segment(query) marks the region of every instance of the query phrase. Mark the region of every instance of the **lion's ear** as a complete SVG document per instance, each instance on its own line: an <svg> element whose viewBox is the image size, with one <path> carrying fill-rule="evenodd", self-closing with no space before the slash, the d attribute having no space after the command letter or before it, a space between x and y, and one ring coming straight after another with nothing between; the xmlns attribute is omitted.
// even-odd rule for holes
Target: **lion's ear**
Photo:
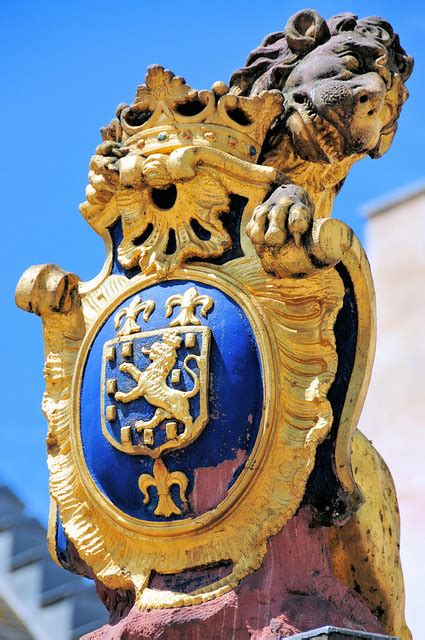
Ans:
<svg viewBox="0 0 425 640"><path fill-rule="evenodd" d="M352 31L356 28L358 16L349 12L345 12L334 16L327 21L327 22L331 35L335 35L339 33L348 31Z"/></svg>
<svg viewBox="0 0 425 640"><path fill-rule="evenodd" d="M331 36L326 21L315 11L308 8L297 13L290 17L284 31L287 43L291 51L296 54L304 55L312 50L319 45L327 41Z"/></svg>

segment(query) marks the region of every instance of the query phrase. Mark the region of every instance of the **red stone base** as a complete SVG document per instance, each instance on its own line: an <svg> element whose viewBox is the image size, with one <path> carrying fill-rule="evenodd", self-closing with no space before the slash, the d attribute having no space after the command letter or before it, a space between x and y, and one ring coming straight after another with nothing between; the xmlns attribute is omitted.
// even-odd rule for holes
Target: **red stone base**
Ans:
<svg viewBox="0 0 425 640"><path fill-rule="evenodd" d="M346 587L333 576L328 548L326 528L309 528L309 519L307 510L302 510L281 532L269 541L268 550L261 568L243 580L235 590L215 600L201 605L163 610L139 611L133 608L123 617L91 633L84 636L84 640L274 640L327 625L337 626L355 630L384 633L376 617L371 614L360 596Z"/></svg>

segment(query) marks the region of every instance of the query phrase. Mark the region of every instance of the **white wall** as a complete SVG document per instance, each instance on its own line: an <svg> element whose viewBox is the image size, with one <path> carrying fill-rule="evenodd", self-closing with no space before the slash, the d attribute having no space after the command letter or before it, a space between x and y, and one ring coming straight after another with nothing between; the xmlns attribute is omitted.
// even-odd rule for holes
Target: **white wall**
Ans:
<svg viewBox="0 0 425 640"><path fill-rule="evenodd" d="M415 640L425 639L425 554L424 550L425 522L425 187L369 216L366 247L371 264L377 294L378 326L377 352L369 391L359 427L373 442L388 464L395 480L400 506L402 532L401 549L407 596L406 616Z"/></svg>

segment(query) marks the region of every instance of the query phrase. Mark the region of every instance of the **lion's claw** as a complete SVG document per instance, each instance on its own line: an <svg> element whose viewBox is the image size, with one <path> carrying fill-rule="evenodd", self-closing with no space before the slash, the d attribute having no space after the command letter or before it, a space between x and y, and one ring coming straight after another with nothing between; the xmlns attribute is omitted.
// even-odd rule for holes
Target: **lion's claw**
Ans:
<svg viewBox="0 0 425 640"><path fill-rule="evenodd" d="M294 240L298 248L301 244L301 238L308 230L310 226L312 218L312 212L302 203L292 205L288 218L288 229Z"/></svg>
<svg viewBox="0 0 425 640"><path fill-rule="evenodd" d="M129 368L129 363L122 363L119 368L121 372L127 373Z"/></svg>
<svg viewBox="0 0 425 640"><path fill-rule="evenodd" d="M266 202L256 208L250 221L247 226L247 234L260 253L264 248L276 249L281 248L286 242L293 241L300 247L302 238L310 228L313 216L314 207L307 193L301 188L294 185L281 186L270 196Z"/></svg>
<svg viewBox="0 0 425 640"><path fill-rule="evenodd" d="M97 146L95 152L96 155L106 157L118 159L122 157L128 153L129 149L118 142L110 140L106 140Z"/></svg>

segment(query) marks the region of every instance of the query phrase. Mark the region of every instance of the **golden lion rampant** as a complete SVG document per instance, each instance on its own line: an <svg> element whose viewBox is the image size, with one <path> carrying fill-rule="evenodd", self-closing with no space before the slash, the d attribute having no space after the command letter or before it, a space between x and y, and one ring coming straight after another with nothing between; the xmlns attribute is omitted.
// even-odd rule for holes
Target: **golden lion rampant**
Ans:
<svg viewBox="0 0 425 640"><path fill-rule="evenodd" d="M181 344L182 338L173 332L163 336L162 342L154 342L150 349L143 349L143 353L149 356L152 363L145 370L141 370L131 363L124 363L120 365L120 370L129 375L137 382L136 386L128 392L115 392L115 399L119 402L128 403L141 398L146 399L148 403L157 408L153 417L147 421L139 421L134 425L139 432L149 428L153 429L166 419L174 419L184 424L185 432L193 426L193 419L190 413L189 400L197 395L200 387L199 378L196 374L188 365L189 360L199 361L199 356L190 353L184 358L183 366L194 382L193 388L189 391L182 391L168 387L167 378L177 361L177 350Z"/></svg>

